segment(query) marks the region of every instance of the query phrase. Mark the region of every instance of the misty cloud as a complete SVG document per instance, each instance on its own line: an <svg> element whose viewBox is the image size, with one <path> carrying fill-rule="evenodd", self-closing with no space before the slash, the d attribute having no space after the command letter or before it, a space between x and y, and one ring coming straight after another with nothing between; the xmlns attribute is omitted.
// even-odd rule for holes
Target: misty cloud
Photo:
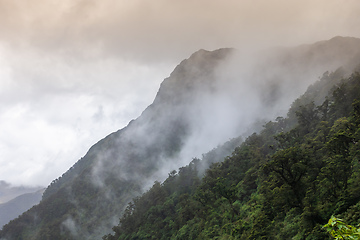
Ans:
<svg viewBox="0 0 360 240"><path fill-rule="evenodd" d="M149 61L162 61L169 59L179 61L200 48L212 49L222 47L266 47L281 44L295 44L330 38L337 35L345 35L360 36L358 28L360 21L357 15L360 5L357 0L351 0L344 2L334 1L287 1L283 0L267 1L263 0L254 2L228 0L224 2L210 1L173 1L159 0L150 2L140 0L130 1L85 1L81 0L51 1L38 0L30 2L3 0L1 4L1 38L17 47L35 47L44 51L49 51L64 55L74 55L86 57L94 56L103 58L109 55L116 55L122 58Z"/></svg>
<svg viewBox="0 0 360 240"><path fill-rule="evenodd" d="M176 118L176 113L180 112L181 118L188 123L189 130L179 154L173 160L164 159L162 167L154 176L151 182L155 180L163 181L170 171L186 165L195 157L201 158L202 154L231 139L240 136L245 138L267 122L278 117L285 117L290 106L309 86L314 83L327 71L335 71L340 67L347 70L347 74L352 73L360 59L359 39L341 38L336 37L326 43L320 42L318 44L289 48L276 49L276 51L259 51L250 55L238 50L232 50L228 57L218 62L218 65L208 67L208 61L216 56L215 52L200 51L191 56L187 62L179 65L185 66L179 72L176 68L169 78L173 78L173 85L177 79L180 85L178 89L180 93L187 91L191 92L185 99L190 99L189 102L183 101L184 109L175 109L174 114L168 113L167 119ZM175 90L174 97L179 94ZM193 85L187 88L187 84ZM143 135L144 139L148 135Z"/></svg>
<svg viewBox="0 0 360 240"><path fill-rule="evenodd" d="M128 127L113 133L93 145L85 156L60 178L54 181L45 191L42 205L53 209L55 203L69 208L65 211L75 212L70 220L66 220L61 226L67 228L69 233L86 235L92 223L92 217L96 223L100 216L122 211L128 201L149 187L156 180L163 180L170 171L186 164L194 157L210 150L224 141L253 130L252 122L266 122L277 116L278 111L285 111L294 99L298 97L297 92L303 92L309 83L314 82L321 74L321 70L333 70L332 66L342 62L344 56L355 59L360 57L358 48L353 48L352 55L347 54L342 47L354 42L359 46L359 39L343 38L334 38L328 41L311 45L288 49L278 49L276 54L269 52L254 53L249 55L239 51L228 49L221 49L214 51L199 50L186 60L182 61L169 76L162 82L153 104L146 108L139 118L129 123ZM102 104L95 104L90 116L93 122L95 116L102 116L107 113ZM96 233L90 233L95 237L101 236L110 230L109 221L114 222L111 218L104 226L97 225ZM326 59L334 54L338 57L324 62L317 60ZM79 226L74 219L87 219ZM64 202L51 200L60 197ZM92 101L85 98L91 105ZM327 48L333 51L323 51ZM70 202L71 206L63 203ZM55 226L53 233L57 230Z"/></svg>
<svg viewBox="0 0 360 240"><path fill-rule="evenodd" d="M152 101L161 82L173 69L177 63L199 49L215 49L223 47L233 47L245 52L252 53L254 49L264 49L270 46L295 45L330 38L337 35L360 37L358 13L360 9L360 2L353 0L344 2L334 1L288 1L282 0L268 1L262 0L254 2L229 0L225 1L143 1L79 0L51 1L39 0L32 1L0 0L0 131L4 133L0 137L0 178L17 184L46 185L61 174L83 155L90 146L111 132L123 127L132 119L136 118ZM254 56L248 54L248 59L243 59L241 68L246 68L247 61L254 61ZM225 95L219 101L228 102L230 97ZM205 96L201 101L212 101ZM218 121L225 125L233 124Z"/></svg>
<svg viewBox="0 0 360 240"><path fill-rule="evenodd" d="M0 162L1 166L0 173L1 178L16 184L46 185L73 165L80 157L84 155L89 147L103 137L127 124L130 120L137 117L153 99L162 78L164 68L160 65L152 68L148 66L135 64L115 59L108 59L96 61L79 61L74 59L54 58L48 56L44 58L33 52L22 52L12 57L10 50L4 50L1 58L2 66L0 73L2 79L0 91L0 128L2 133L0 137L1 158ZM137 91L133 91L133 84L139 85Z"/></svg>

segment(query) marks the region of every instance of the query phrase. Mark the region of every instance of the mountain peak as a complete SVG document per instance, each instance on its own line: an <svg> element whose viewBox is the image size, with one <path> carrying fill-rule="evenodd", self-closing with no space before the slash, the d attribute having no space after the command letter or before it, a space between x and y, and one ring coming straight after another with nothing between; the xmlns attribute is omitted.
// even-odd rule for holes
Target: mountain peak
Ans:
<svg viewBox="0 0 360 240"><path fill-rule="evenodd" d="M222 60L229 56L235 49L229 48L222 48L212 51L201 49L193 53L189 58L182 61L174 70L171 74L170 77L174 75L181 75L182 78L186 72L189 76L190 75L196 74L203 71L208 71L212 68Z"/></svg>
<svg viewBox="0 0 360 240"><path fill-rule="evenodd" d="M241 133L258 117L264 118L271 115L270 111L280 109L280 103L290 104L294 95L287 92L301 88L306 79L314 79L314 68L333 70L332 66L344 63L355 54L359 47L353 47L351 53L320 47L315 44L287 50L288 54L284 57L271 55L266 58L262 56L262 62L243 66L241 61L236 62L231 76L221 76L223 68L218 71L218 67L224 65L235 49L227 48L210 51L201 49L194 53L187 59L183 60L163 82L154 101L143 113L140 117L133 121L126 127L108 136L93 146L86 155L67 172L48 187L40 204L36 206L19 218L6 225L0 233L0 237L13 236L7 239L19 239L30 236L34 239L53 239L61 237L61 239L97 239L109 231L123 212L127 203L146 189L156 180L160 180L168 173L193 157L206 151L227 139ZM231 77L235 84L224 85L228 82L222 80ZM345 38L337 37L331 41L341 41ZM324 45L329 44L329 40L320 44Z"/></svg>
<svg viewBox="0 0 360 240"><path fill-rule="evenodd" d="M191 55L189 58L190 59L202 57L200 58L214 58L214 57L218 58L222 58L224 57L231 52L235 50L234 48L220 48L215 50L209 51L211 50L200 49L192 54Z"/></svg>
<svg viewBox="0 0 360 240"><path fill-rule="evenodd" d="M201 49L192 54L189 58L184 60L178 65L175 68L168 78L163 81L156 97L153 103L158 103L161 101L169 101L175 102L185 101L184 97L189 98L192 91L196 91L199 87L206 88L211 86L214 76L214 72L221 62L228 58L235 49L229 48L223 48L212 51Z"/></svg>

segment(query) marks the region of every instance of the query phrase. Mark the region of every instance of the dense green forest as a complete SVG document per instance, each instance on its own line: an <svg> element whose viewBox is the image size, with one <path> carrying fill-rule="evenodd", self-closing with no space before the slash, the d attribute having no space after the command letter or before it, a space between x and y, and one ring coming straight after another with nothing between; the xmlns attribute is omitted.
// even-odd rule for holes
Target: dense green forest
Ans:
<svg viewBox="0 0 360 240"><path fill-rule="evenodd" d="M134 199L127 207L119 225L113 228L114 232L102 238L106 240L129 239L332 239L323 227L332 216L341 217L346 223L356 225L360 222L360 80L360 73L353 73L350 77L342 78L341 69L333 73L325 73L321 79L308 88L307 92L295 101L289 110L287 117L280 117L265 124L261 132L252 134L229 156L217 163L213 163L204 173L200 171L203 160L195 159L188 165L170 173L168 178L163 183L155 182L151 189L141 196Z"/></svg>
<svg viewBox="0 0 360 240"><path fill-rule="evenodd" d="M355 226L359 223L359 144L359 74L345 75L359 63L360 39L336 37L330 40L278 52L271 56L272 63L268 57L246 70L250 75L230 71L227 67L236 62L236 68L240 66L234 49L220 49L213 51L199 50L180 63L162 83L153 103L147 107L141 115L122 129L107 136L92 146L86 154L71 168L48 186L40 203L7 224L0 232L0 239L52 240L59 239L163 239L329 239L329 234L322 228L333 215L346 225ZM279 117L272 121L259 123L259 118L267 119L294 99L294 94L298 95L300 90L292 91L312 81L314 72L333 69L334 65L344 67L332 73L327 72L300 97L294 101L286 117ZM211 147L231 136L239 136L219 146L177 171L171 171L174 166L180 166L191 161L191 154L188 147ZM165 179L168 171L170 176L163 182L157 182L147 191L156 179ZM246 138L250 130L256 132ZM238 135L246 131L243 137Z"/></svg>

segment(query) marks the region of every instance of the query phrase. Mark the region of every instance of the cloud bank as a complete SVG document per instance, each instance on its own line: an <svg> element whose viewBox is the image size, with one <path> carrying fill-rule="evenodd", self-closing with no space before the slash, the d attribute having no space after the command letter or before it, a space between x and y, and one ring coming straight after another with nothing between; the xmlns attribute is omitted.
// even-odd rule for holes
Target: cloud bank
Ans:
<svg viewBox="0 0 360 240"><path fill-rule="evenodd" d="M200 48L211 50L223 47L234 47L242 51L249 51L283 45L291 46L330 38L337 35L360 37L359 19L360 2L355 0L288 1L282 0L237 1L233 0L221 1L192 1L158 0L154 1L136 0L132 1L96 0L66 0L62 1L48 0L21 1L17 0L0 0L0 178L15 184L46 185L65 171L84 154L91 145L111 132L123 127L132 119L137 117L153 100L161 81L168 76L179 62Z"/></svg>

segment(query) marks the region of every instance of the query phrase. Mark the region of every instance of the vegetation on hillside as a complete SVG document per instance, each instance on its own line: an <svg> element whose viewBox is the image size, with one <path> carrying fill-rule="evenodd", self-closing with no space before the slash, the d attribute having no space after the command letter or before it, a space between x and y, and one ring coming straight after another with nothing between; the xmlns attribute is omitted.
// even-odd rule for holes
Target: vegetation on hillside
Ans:
<svg viewBox="0 0 360 240"><path fill-rule="evenodd" d="M114 233L103 237L106 240L129 239L309 239L330 239L331 237L323 227L333 215L340 217L349 224L357 225L360 221L360 88L360 76L357 72L339 82L339 71L329 74L324 74L323 78L309 88L307 92L293 103L286 118L279 118L264 125L263 130L250 136L230 155L221 162L213 163L204 175L198 172L202 161L196 158L187 166L171 173L164 183L155 182L152 188L140 197L135 198L127 207L118 226L113 227ZM325 96L330 88L329 96Z"/></svg>
<svg viewBox="0 0 360 240"><path fill-rule="evenodd" d="M324 227L329 234L335 239L348 240L355 240L360 239L360 224L358 225L359 229L351 225L347 225L343 220L332 216L329 220L327 224L324 225Z"/></svg>

